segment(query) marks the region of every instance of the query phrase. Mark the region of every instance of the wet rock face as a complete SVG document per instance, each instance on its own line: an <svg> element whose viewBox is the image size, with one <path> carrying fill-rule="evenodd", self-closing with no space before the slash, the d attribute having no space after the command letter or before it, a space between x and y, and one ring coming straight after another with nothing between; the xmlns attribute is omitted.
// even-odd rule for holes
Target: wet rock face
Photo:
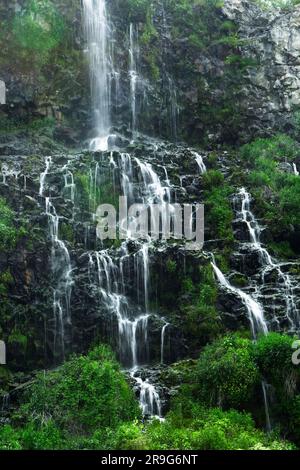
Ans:
<svg viewBox="0 0 300 470"><path fill-rule="evenodd" d="M206 48L192 42L183 24L178 24L180 34L174 34L171 27L174 22L174 13L162 0L155 0L153 14L153 37L148 45L146 38L145 14L136 18L134 24L137 31L139 54L137 66L136 105L137 128L148 134L174 139L182 137L195 142L245 142L255 136L277 131L289 131L294 127L293 114L300 102L300 64L299 60L300 38L300 7L295 7L292 11L263 10L250 0L225 0L223 8L216 8L207 24L208 30L206 34L214 37ZM7 105L0 104L2 115L17 120L24 120L47 117L56 120L55 138L64 145L77 148L89 134L92 127L92 122L84 41L82 27L82 13L79 2L66 5L62 0L54 0L55 5L63 18L72 41L66 45L61 57L66 62L62 71L50 63L34 75L21 73L6 66L2 68L0 79L5 81L7 90ZM114 56L116 74L112 80L112 124L120 125L131 121L129 49L130 45L128 12L130 4L113 1L108 5L114 26ZM222 42L225 33L221 27L229 21L234 25L239 41L234 47ZM0 12L6 21L14 14L16 3L9 2ZM0 142L3 154L17 154L18 150L6 142ZM218 29L219 44L215 46L214 29ZM196 7L195 18L202 15L201 9ZM19 1L17 9L22 8L23 2ZM42 74L47 77L47 86Z"/></svg>
<svg viewBox="0 0 300 470"><path fill-rule="evenodd" d="M95 341L109 342L116 351L124 365L130 367L132 360L129 344L121 351L119 342L120 328L118 321L118 301L127 308L129 321L145 314L145 286L144 259L141 250L141 243L132 241L124 247L119 243L108 242L103 245L96 237L96 226L93 216L99 203L117 204L119 195L125 187L122 172L126 163L133 166L128 173L134 196L141 202L148 190L141 172L145 163L152 165L161 181L168 188L169 178L176 183L169 187L175 201L175 194L183 201L188 201L188 192L180 183L180 175L186 173L179 167L183 157L189 161L189 166L195 174L194 179L201 178L195 154L188 148L141 138L133 148L129 145L124 149L130 151L131 155L117 151L43 157L1 156L0 195L14 212L16 219L26 229L15 248L7 253L1 252L0 261L0 273L9 272L11 277L5 297L5 312L0 319L1 333L8 345L8 362L12 368L24 370L60 362L72 352L81 353L88 350ZM156 272L157 263L163 263L172 256L182 259L175 248L169 248L164 244L149 248L149 297L151 301L150 312L147 322L147 337L150 343L145 349L144 338L145 332L142 321L137 324L137 358L140 363L150 363L171 362L185 356L187 348L183 335L177 324L168 326L166 333L162 338L162 330L168 319L162 319L159 305L154 301L160 280L159 275L152 279L152 273ZM187 262L196 273L199 260L190 258ZM121 272L120 261L123 257ZM162 340L164 349L162 358Z"/></svg>
<svg viewBox="0 0 300 470"><path fill-rule="evenodd" d="M243 97L248 103L248 117L251 131L255 133L269 131L276 129L289 130L292 124L291 120L294 109L300 104L300 64L299 60L300 44L300 9L298 5L290 11L270 10L263 11L253 2L246 0L225 0L223 10L224 16L238 24L240 38L245 40L245 44L242 48L242 55L257 60L257 66L253 67L246 76L245 85L243 89Z"/></svg>

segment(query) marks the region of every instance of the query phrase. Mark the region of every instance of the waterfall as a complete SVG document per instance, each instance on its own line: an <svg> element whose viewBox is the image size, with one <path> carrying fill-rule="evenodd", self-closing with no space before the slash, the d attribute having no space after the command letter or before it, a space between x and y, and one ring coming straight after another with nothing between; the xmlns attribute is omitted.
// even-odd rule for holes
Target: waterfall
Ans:
<svg viewBox="0 0 300 470"><path fill-rule="evenodd" d="M137 31L134 25L130 22L130 29L129 34L130 38L129 57L129 67L130 89L131 115L131 125L132 129L133 137L134 138L137 128L137 119L136 98L138 78L137 65L138 60L139 56L139 50L137 38Z"/></svg>
<svg viewBox="0 0 300 470"><path fill-rule="evenodd" d="M51 252L51 261L54 284L53 289L53 311L54 333L53 348L54 356L60 356L63 360L65 356L66 335L65 328L71 329L72 325L71 314L71 298L73 282L71 261L69 252L65 243L59 237L59 227L60 219L52 202L50 197L45 197L45 211L48 218L49 232L52 247ZM52 162L51 157L46 157L45 162L46 167L44 172L40 174L40 186L39 193L42 198L44 195L46 178L49 173Z"/></svg>
<svg viewBox="0 0 300 470"><path fill-rule="evenodd" d="M65 185L65 189L69 191L70 191L70 199L74 206L75 200L75 186L73 173L70 170L66 169L66 172L64 176Z"/></svg>
<svg viewBox="0 0 300 470"><path fill-rule="evenodd" d="M278 278L284 287L284 292L286 304L286 313L291 331L297 331L300 324L300 318L299 311L296 304L296 295L294 291L297 286L294 286L291 276L283 271L282 265L272 258L269 252L262 245L260 238L262 230L251 210L251 197L245 188L241 188L235 201L236 205L241 199L241 210L238 214L238 218L246 224L250 238L249 248L258 252L260 261L262 268L262 278L263 286L265 283L265 279L268 272L273 271L277 272Z"/></svg>
<svg viewBox="0 0 300 470"><path fill-rule="evenodd" d="M299 316L296 304L293 284L290 275L282 271L280 264L273 260L269 252L262 245L260 238L262 230L259 224L251 210L251 197L245 188L241 188L235 200L236 205L239 201L241 205L241 209L238 213L238 220L242 221L246 224L250 240L249 248L256 251L259 255L262 271L262 281L264 286L265 282L265 278L268 271L276 271L279 279L283 283L286 302L286 314L292 330L295 331L299 324ZM269 409L268 384L263 379L262 383L262 387L265 410L266 418L266 428L269 433L272 428Z"/></svg>
<svg viewBox="0 0 300 470"><path fill-rule="evenodd" d="M90 144L92 150L107 150L108 144L108 138L110 127L110 88L111 66L108 40L110 31L105 0L83 0L83 11L85 31L87 42L90 72L91 93L93 116L94 124L96 135Z"/></svg>
<svg viewBox="0 0 300 470"><path fill-rule="evenodd" d="M196 161L201 173L202 174L206 173L207 169L205 164L204 163L203 159L201 155L194 151L191 151L191 152L194 157Z"/></svg>
<svg viewBox="0 0 300 470"><path fill-rule="evenodd" d="M164 364L165 350L165 338L167 329L170 325L169 323L165 323L165 324L162 329L161 334L161 364Z"/></svg>
<svg viewBox="0 0 300 470"><path fill-rule="evenodd" d="M0 411L1 413L5 413L5 412L9 411L10 405L10 395L9 393L5 393L2 397L2 403Z"/></svg>
<svg viewBox="0 0 300 470"><path fill-rule="evenodd" d="M240 297L247 310L253 336L254 340L260 332L265 335L268 334L268 327L265 319L263 310L260 304L253 299L252 297L241 290L234 287L229 283L223 274L217 266L213 258L212 266L217 277L222 287L223 287ZM267 387L266 382L262 381L263 396L266 416L267 431L271 431L271 426L268 399L267 392Z"/></svg>
<svg viewBox="0 0 300 470"><path fill-rule="evenodd" d="M90 284L96 286L100 299L112 316L116 317L118 324L120 361L126 366L132 368L136 368L139 364L141 359L144 360L147 356L148 324L149 314L142 314L132 318L134 315L133 309L131 309L128 300L123 292L123 273L122 266L123 258L120 259L119 266L115 263L108 251L104 250L100 252L92 252L88 254L89 264L89 274Z"/></svg>
<svg viewBox="0 0 300 470"><path fill-rule="evenodd" d="M43 196L45 187L45 182L48 172L49 174L50 167L52 163L52 157L50 156L48 157L46 157L45 162L46 166L45 171L41 174L40 179L40 184L39 195L42 196Z"/></svg>
<svg viewBox="0 0 300 470"><path fill-rule="evenodd" d="M140 402L143 415L146 416L161 418L162 414L162 408L160 399L159 395L154 386L150 384L148 380L143 380L139 377L135 377L135 371L132 372L132 377L136 382L140 389Z"/></svg>
<svg viewBox="0 0 300 470"><path fill-rule="evenodd" d="M295 176L299 176L299 172L295 163L293 163L293 168L294 174Z"/></svg>
<svg viewBox="0 0 300 470"><path fill-rule="evenodd" d="M266 421L266 428L267 432L271 432L272 431L272 427L271 422L269 408L268 389L268 385L263 379L262 384L263 396L265 409Z"/></svg>
<svg viewBox="0 0 300 470"><path fill-rule="evenodd" d="M96 286L101 304L105 306L108 312L116 318L118 326L119 356L122 364L129 369L131 377L135 382L139 390L141 408L145 415L161 416L162 407L158 391L148 378L144 380L139 371L139 367L146 364L148 360L149 336L149 322L151 317L156 315L151 310L149 301L150 291L150 250L152 242L151 237L143 243L137 242L131 238L130 230L126 228L126 240L116 254L105 249L99 252L89 252L89 272L90 284ZM172 199L168 179L167 171L164 167L164 173L166 177L166 186L164 186L151 164L142 161L125 153L120 153L117 159L113 159L113 166L118 168L120 175L120 184L123 194L130 201L134 201L136 197L149 207L156 202L160 203L160 217L166 222L166 204ZM138 307L132 306L127 296L127 289L126 268L131 258L133 259L134 273ZM90 188L92 195L95 190L100 168L96 166L90 177ZM164 356L164 341L167 324L163 320L161 333L162 343L161 355ZM131 241L135 241L136 251L130 254L128 245ZM123 220L119 224L123 226Z"/></svg>
<svg viewBox="0 0 300 470"><path fill-rule="evenodd" d="M217 278L221 286L234 294L239 297L246 308L251 327L252 332L254 339L260 333L268 334L268 327L264 315L263 309L261 305L257 302L249 295L240 289L233 287L229 282L221 271L217 266L214 258L211 263Z"/></svg>

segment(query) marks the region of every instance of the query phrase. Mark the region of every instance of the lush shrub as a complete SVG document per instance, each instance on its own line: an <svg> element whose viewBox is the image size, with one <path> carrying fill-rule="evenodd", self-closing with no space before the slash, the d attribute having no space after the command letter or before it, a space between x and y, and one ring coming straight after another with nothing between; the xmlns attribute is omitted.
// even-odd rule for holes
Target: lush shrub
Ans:
<svg viewBox="0 0 300 470"><path fill-rule="evenodd" d="M211 406L220 405L227 407L241 407L253 397L253 393L259 379L259 372L253 360L252 349L252 344L250 340L243 339L236 335L231 335L216 341L211 345L207 346L200 355L196 372L196 379L198 386L198 399L203 401Z"/></svg>
<svg viewBox="0 0 300 470"><path fill-rule="evenodd" d="M218 170L210 170L204 175L203 180L206 216L206 220L211 232L211 236L225 240L230 243L233 239L233 232L232 228L233 216L233 212L230 204L229 197L232 194L233 190L225 181L224 176Z"/></svg>
<svg viewBox="0 0 300 470"><path fill-rule="evenodd" d="M194 284L190 278L185 278L182 284L184 301L181 302L180 309L184 318L183 331L187 337L193 337L190 341L194 341L194 346L190 345L193 350L198 351L199 347L214 339L222 330L222 326L216 306L217 298L217 288L211 265L201 267L200 273L200 283Z"/></svg>
<svg viewBox="0 0 300 470"><path fill-rule="evenodd" d="M35 425L41 425L50 419L60 428L65 431L82 433L90 433L99 428L116 427L122 422L135 419L141 415L133 393L112 354L106 347L99 347L86 356L74 357L57 370L45 373L40 373L27 395L27 401L21 408L20 413L23 419L30 421L34 417Z"/></svg>
<svg viewBox="0 0 300 470"><path fill-rule="evenodd" d="M62 38L64 30L64 23L62 17L56 9L51 0L29 0L27 3L26 8L16 15L13 24L13 31L17 44L26 50L31 51L40 56L44 56L52 49L58 45Z"/></svg>
<svg viewBox="0 0 300 470"><path fill-rule="evenodd" d="M14 225L15 214L13 210L9 207L4 198L0 198L0 250L8 250L14 247L18 239L19 234L17 230Z"/></svg>
<svg viewBox="0 0 300 470"><path fill-rule="evenodd" d="M5 426L0 426L0 450L9 450L7 451L16 450L20 450L22 449L22 445L20 441L20 437L18 431L17 431L10 426L8 425L3 425Z"/></svg>
<svg viewBox="0 0 300 470"><path fill-rule="evenodd" d="M252 170L246 178L246 184L250 189L252 194L255 198L256 210L257 215L267 221L268 227L273 236L275 244L285 242L288 249L284 251L286 255L291 256L293 252L297 253L299 249L298 239L300 230L300 209L299 205L300 185L300 178L286 171L280 164L286 161L293 162L299 156L300 144L287 135L278 135L271 138L261 139L257 139L241 148L241 154Z"/></svg>
<svg viewBox="0 0 300 470"><path fill-rule="evenodd" d="M293 449L292 444L282 441L275 435L267 435L263 432L256 429L253 421L250 415L232 411L225 412L219 409L205 409L191 402L185 402L185 408L182 414L172 411L164 424L156 421L149 425L146 431L147 448L154 449L171 450L169 449L180 450L230 450L237 449L242 450L265 449L273 450Z"/></svg>
<svg viewBox="0 0 300 470"><path fill-rule="evenodd" d="M287 400L280 409L282 422L281 425L282 428L292 441L293 440L300 447L300 394L291 399Z"/></svg>
<svg viewBox="0 0 300 470"><path fill-rule="evenodd" d="M240 150L241 156L249 162L256 165L257 160L262 158L266 158L270 160L279 161L283 161L287 159L291 161L299 151L300 147L299 143L297 142L287 135L283 134L280 134L270 138L259 138L250 143L243 146Z"/></svg>
<svg viewBox="0 0 300 470"><path fill-rule="evenodd" d="M270 333L269 335L260 337L254 348L254 359L263 377L272 385L276 388L277 393L286 396L293 396L296 392L299 381L299 372L297 367L292 362L292 355L293 351L292 346L294 339L286 335L282 335L277 333Z"/></svg>

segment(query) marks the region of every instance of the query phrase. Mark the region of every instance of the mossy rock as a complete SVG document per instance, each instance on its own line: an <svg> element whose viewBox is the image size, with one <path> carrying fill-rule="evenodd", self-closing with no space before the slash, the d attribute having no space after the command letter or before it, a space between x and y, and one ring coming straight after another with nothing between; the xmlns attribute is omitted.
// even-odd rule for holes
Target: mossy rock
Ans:
<svg viewBox="0 0 300 470"><path fill-rule="evenodd" d="M237 273L230 277L230 279L231 283L236 287L246 287L248 284L248 280L246 276L242 274L238 273Z"/></svg>

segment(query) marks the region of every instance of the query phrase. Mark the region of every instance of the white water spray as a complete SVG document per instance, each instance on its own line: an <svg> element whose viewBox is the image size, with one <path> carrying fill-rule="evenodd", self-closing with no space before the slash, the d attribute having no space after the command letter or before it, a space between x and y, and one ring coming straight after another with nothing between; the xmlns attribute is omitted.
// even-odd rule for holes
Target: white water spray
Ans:
<svg viewBox="0 0 300 470"><path fill-rule="evenodd" d="M110 127L110 59L108 39L110 33L105 0L83 0L83 12L89 59L92 104L94 125L96 134L90 145L92 150L107 150L108 146L108 138Z"/></svg>

